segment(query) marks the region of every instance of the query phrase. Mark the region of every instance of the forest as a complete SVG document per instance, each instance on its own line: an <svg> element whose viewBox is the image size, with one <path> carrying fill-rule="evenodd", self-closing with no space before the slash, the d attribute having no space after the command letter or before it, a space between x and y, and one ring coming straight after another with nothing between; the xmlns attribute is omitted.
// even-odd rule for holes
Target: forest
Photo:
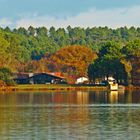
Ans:
<svg viewBox="0 0 140 140"><path fill-rule="evenodd" d="M134 63L140 56L140 28L130 27L131 28L124 27L113 29L106 27L100 27L86 28L74 27L68 26L66 29L62 28L55 29L53 26L49 30L45 27L41 27L35 28L31 26L27 29L21 27L17 29L11 29L8 27L4 28L0 28L0 80L6 83L12 83L12 73L19 72L60 72L66 77L68 81L72 83L76 77L83 76L88 76L91 83L95 83L97 81L102 80L106 77L113 76L117 81L119 83L128 85L134 83L133 79L133 75L135 75L135 71L139 72L140 66L135 70L133 67Z"/></svg>

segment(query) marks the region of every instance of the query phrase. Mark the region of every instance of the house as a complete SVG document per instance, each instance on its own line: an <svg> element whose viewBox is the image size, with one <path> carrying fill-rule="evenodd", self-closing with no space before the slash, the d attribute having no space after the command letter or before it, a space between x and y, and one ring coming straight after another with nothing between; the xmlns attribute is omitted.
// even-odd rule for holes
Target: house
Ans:
<svg viewBox="0 0 140 140"><path fill-rule="evenodd" d="M14 81L18 84L59 84L66 83L65 78L57 74L53 73L25 73L21 72L23 73L18 73L14 74Z"/></svg>
<svg viewBox="0 0 140 140"><path fill-rule="evenodd" d="M13 80L18 84L27 84L31 83L30 78L32 74L23 72L18 72L20 73L14 73L13 76Z"/></svg>
<svg viewBox="0 0 140 140"><path fill-rule="evenodd" d="M106 78L104 79L108 81L108 84L112 84L116 83L116 80L111 76L109 77L108 78L108 79Z"/></svg>
<svg viewBox="0 0 140 140"><path fill-rule="evenodd" d="M89 81L87 77L79 77L78 79L77 77L76 84L80 84L87 83Z"/></svg>

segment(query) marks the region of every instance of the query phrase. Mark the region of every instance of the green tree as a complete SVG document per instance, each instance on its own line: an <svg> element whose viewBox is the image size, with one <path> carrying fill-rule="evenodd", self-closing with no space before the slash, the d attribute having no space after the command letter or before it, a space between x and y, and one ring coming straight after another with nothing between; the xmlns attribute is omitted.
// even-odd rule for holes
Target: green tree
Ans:
<svg viewBox="0 0 140 140"><path fill-rule="evenodd" d="M0 68L0 80L4 81L7 85L13 85L14 83L13 79L12 78L12 73L10 69L8 68Z"/></svg>
<svg viewBox="0 0 140 140"><path fill-rule="evenodd" d="M122 48L122 52L124 55L124 59L122 59L122 63L125 65L125 69L127 73L128 77L127 80L129 85L130 84L132 83L132 75L133 77L132 73L132 69L134 72L134 74L136 70L133 68L133 62L134 64L138 57L139 58L140 56L140 41L138 40L133 40L135 41L131 41L126 45Z"/></svg>
<svg viewBox="0 0 140 140"><path fill-rule="evenodd" d="M109 76L113 76L119 83L126 82L126 75L125 68L123 64L122 62L121 64L121 60L123 56L121 52L121 46L118 44L114 42L108 42L104 44L100 50L98 56L99 54L99 58L91 65L90 66L88 71L89 75L89 78L90 76L93 77L89 79L93 80L98 79L104 79L105 77L108 78Z"/></svg>
<svg viewBox="0 0 140 140"><path fill-rule="evenodd" d="M34 36L36 32L35 28L31 26L28 28L28 34L32 36Z"/></svg>
<svg viewBox="0 0 140 140"><path fill-rule="evenodd" d="M40 27L36 29L38 37L39 36L47 36L48 31L46 27Z"/></svg>

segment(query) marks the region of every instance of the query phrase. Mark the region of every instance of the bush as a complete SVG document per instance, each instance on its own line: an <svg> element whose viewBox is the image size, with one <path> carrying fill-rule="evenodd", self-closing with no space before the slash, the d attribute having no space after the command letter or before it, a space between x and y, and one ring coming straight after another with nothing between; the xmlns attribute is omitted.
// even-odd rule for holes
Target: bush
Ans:
<svg viewBox="0 0 140 140"><path fill-rule="evenodd" d="M0 68L0 81L3 81L3 82L0 83L4 84L2 83L4 82L6 86L7 85L15 85L14 81L12 79L12 73L10 69L8 68Z"/></svg>

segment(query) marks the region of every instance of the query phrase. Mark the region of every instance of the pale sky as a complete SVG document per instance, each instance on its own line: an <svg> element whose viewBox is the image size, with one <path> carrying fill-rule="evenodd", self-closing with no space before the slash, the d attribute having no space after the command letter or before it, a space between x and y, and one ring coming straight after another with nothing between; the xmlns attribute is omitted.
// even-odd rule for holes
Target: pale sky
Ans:
<svg viewBox="0 0 140 140"><path fill-rule="evenodd" d="M44 26L48 28L52 26L56 27L56 28L60 27L64 27L65 28L69 25L73 27L78 26L86 28L88 27L92 27L107 26L113 28L121 27L122 26L126 26L130 27L131 26L140 27L140 0L0 0L0 27L4 27L8 26L12 28L23 27L28 28L30 25L35 27Z"/></svg>

